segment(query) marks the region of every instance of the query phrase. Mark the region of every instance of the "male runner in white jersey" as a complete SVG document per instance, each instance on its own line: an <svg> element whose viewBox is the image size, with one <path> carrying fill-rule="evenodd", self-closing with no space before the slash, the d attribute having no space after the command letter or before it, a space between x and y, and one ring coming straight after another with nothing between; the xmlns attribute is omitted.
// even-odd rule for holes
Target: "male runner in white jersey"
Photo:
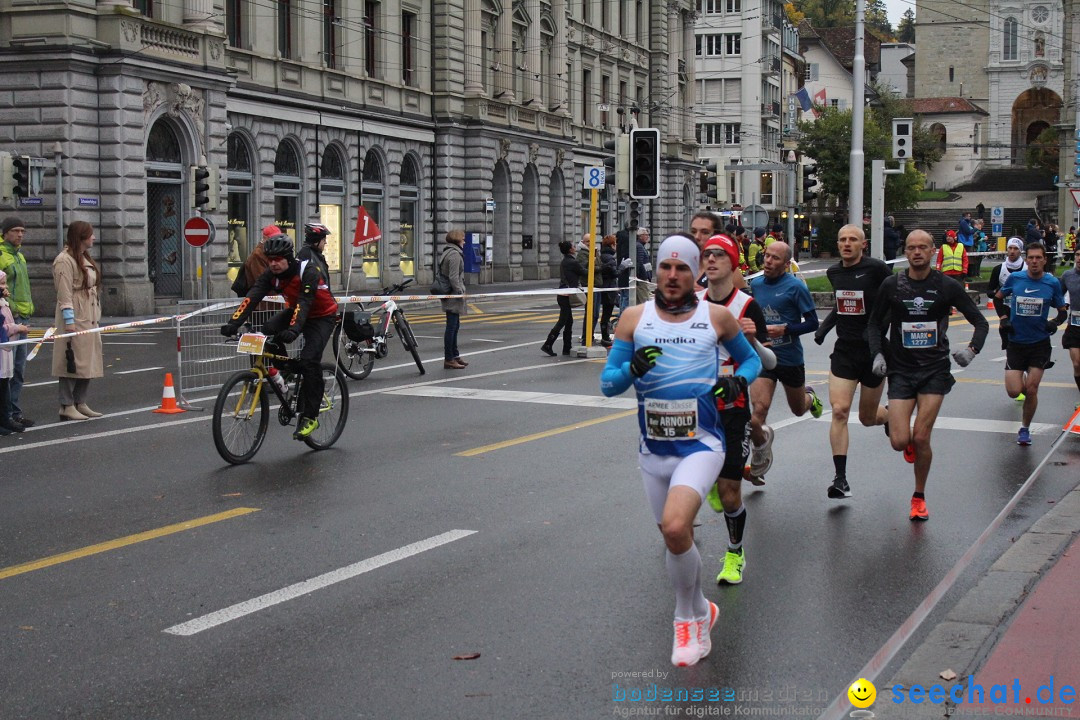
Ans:
<svg viewBox="0 0 1080 720"><path fill-rule="evenodd" d="M715 485L710 489L707 499L715 511L724 513L729 539L722 570L716 578L718 584L738 584L742 582L745 563L743 536L746 520L746 513L741 494L741 482L744 476L744 467L750 453L750 423L751 415L748 397L740 396L734 403L717 402L725 432L725 461ZM726 308L735 316L748 339L767 336L764 314L754 299L734 286L734 278L737 274L738 252L735 241L727 235L717 234L705 242L701 257L708 286L698 294L706 300ZM721 368L721 373L733 373L738 368L733 358L729 358ZM765 484L763 480L749 475L748 480L757 485Z"/></svg>
<svg viewBox="0 0 1080 720"><path fill-rule="evenodd" d="M851 492L846 473L849 443L848 420L856 389L861 385L858 413L860 422L865 426L884 425L887 419L886 409L879 403L884 387L884 379L874 374L867 336L867 326L879 288L891 272L885 263L864 254L866 236L860 227L848 223L839 229L837 244L841 262L828 268L827 276L834 290L834 307L815 332L814 341L820 345L830 330L836 328L837 339L830 358L829 393L832 412L829 438L834 462L835 477L827 492L829 498L840 499L851 497Z"/></svg>
<svg viewBox="0 0 1080 720"><path fill-rule="evenodd" d="M667 572L676 593L672 663L677 666L693 665L711 651L710 631L717 618L718 606L706 600L701 587L701 558L693 539L693 524L701 503L724 465L724 431L716 401L733 402L746 394L748 383L756 377L762 363L744 336L737 320L726 308L699 302L695 290L700 254L694 241L674 235L662 243L657 254L658 286L652 301L625 309L601 377L601 391L610 398L634 386L637 393L640 440L638 461L651 508L665 540ZM740 366L733 374L721 374L721 364L730 354Z"/></svg>

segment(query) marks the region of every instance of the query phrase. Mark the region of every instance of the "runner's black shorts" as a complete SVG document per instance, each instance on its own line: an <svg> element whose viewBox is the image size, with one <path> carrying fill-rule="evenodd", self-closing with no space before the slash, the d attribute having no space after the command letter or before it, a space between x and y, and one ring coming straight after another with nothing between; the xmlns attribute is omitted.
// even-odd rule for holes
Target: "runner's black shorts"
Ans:
<svg viewBox="0 0 1080 720"><path fill-rule="evenodd" d="M1025 371L1029 368L1036 368L1043 369L1047 367L1051 357L1051 343L1049 338L1035 343L1025 344L1010 342L1006 351L1006 370L1016 370Z"/></svg>
<svg viewBox="0 0 1080 720"><path fill-rule="evenodd" d="M888 373L888 386L887 397L891 400L915 399L919 394L947 395L956 381L948 367L929 370L907 370Z"/></svg>
<svg viewBox="0 0 1080 720"><path fill-rule="evenodd" d="M783 365L778 364L771 370L762 369L758 377L778 381L786 387L801 388L805 388L805 367L802 365L797 366Z"/></svg>
<svg viewBox="0 0 1080 720"><path fill-rule="evenodd" d="M1062 347L1065 349L1080 348L1080 326L1075 326L1069 325L1065 331L1062 338Z"/></svg>
<svg viewBox="0 0 1080 720"><path fill-rule="evenodd" d="M720 417L725 433L725 461L719 476L723 478L734 480L740 480L751 451L750 426L751 413L749 408L734 407L720 411Z"/></svg>
<svg viewBox="0 0 1080 720"><path fill-rule="evenodd" d="M876 375L872 372L872 358L868 346L864 344L844 343L837 342L830 357L831 362L830 373L838 378L857 381L867 388L877 388L885 379Z"/></svg>

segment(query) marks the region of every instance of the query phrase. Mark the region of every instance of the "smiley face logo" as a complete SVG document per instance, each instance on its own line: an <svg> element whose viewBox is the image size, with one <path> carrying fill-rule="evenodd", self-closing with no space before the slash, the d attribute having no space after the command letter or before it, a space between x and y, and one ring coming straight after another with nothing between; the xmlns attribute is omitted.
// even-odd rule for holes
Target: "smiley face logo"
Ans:
<svg viewBox="0 0 1080 720"><path fill-rule="evenodd" d="M874 702L876 698L876 688L872 683L864 678L860 678L849 687L848 696L849 700L854 707L862 709L870 707Z"/></svg>

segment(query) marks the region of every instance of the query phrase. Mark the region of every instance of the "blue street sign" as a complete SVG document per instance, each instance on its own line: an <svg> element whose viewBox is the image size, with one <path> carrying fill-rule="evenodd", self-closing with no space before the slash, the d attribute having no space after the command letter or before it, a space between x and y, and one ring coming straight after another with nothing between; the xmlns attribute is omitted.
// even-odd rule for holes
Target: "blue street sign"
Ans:
<svg viewBox="0 0 1080 720"><path fill-rule="evenodd" d="M86 207L99 207L99 198L82 197L78 197L78 205Z"/></svg>
<svg viewBox="0 0 1080 720"><path fill-rule="evenodd" d="M992 234L999 237L1003 232L1003 224L992 224Z"/></svg>
<svg viewBox="0 0 1080 720"><path fill-rule="evenodd" d="M41 206L43 202L42 198L38 197L23 197L19 199L19 206Z"/></svg>

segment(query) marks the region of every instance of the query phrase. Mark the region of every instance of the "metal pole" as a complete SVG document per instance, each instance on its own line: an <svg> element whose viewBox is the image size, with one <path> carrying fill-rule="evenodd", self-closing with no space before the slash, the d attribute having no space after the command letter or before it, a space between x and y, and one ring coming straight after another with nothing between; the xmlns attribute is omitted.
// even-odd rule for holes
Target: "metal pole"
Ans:
<svg viewBox="0 0 1080 720"><path fill-rule="evenodd" d="M592 317L595 300L594 287L594 276L596 259L595 255L596 243L596 228L598 209L598 188L592 188L590 192L589 243L589 257L587 286L588 290L586 302L586 315L584 319L585 331L585 348L592 347L593 333Z"/></svg>
<svg viewBox="0 0 1080 720"><path fill-rule="evenodd" d="M864 30L865 0L855 0L855 30L853 67L852 128L851 149L849 157L849 222L861 228L863 220L864 163L863 138L864 132L865 80Z"/></svg>
<svg viewBox="0 0 1080 720"><path fill-rule="evenodd" d="M53 147L56 172L56 222L58 246L58 252L62 252L64 244L64 214L62 180L62 147L60 143L56 142Z"/></svg>
<svg viewBox="0 0 1080 720"><path fill-rule="evenodd" d="M885 161L880 159L872 160L871 180L872 184L871 197L871 257L881 260L884 260L883 244Z"/></svg>
<svg viewBox="0 0 1080 720"><path fill-rule="evenodd" d="M788 214L787 231L787 237L789 246L792 250L793 256L798 254L798 249L795 238L796 190L796 164L789 164L789 169L786 173L788 182L787 195Z"/></svg>

